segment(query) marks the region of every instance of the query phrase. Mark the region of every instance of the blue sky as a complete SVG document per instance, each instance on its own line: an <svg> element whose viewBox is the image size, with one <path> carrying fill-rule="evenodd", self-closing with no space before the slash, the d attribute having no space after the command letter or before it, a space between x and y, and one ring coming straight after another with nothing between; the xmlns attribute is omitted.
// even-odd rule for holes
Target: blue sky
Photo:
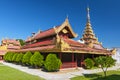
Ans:
<svg viewBox="0 0 120 80"><path fill-rule="evenodd" d="M69 21L75 33L76 32L79 36L74 40L76 40L80 39L83 33L84 27L85 29L86 19L86 8L88 4L90 8L90 11L91 23L94 31L100 42L102 42L104 47L120 47L120 35L119 37L120 31L120 4L119 6L120 0L0 0L0 40L2 40L2 38L10 38L15 39L19 38L21 39L25 39L29 36L30 36L32 32L36 32L39 30L45 30L58 25L62 24L68 14L69 17Z"/></svg>

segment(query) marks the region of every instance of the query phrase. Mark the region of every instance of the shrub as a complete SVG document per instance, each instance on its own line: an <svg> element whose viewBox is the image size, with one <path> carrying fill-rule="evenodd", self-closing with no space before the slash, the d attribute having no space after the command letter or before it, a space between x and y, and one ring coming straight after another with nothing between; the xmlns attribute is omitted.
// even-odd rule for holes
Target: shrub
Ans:
<svg viewBox="0 0 120 80"><path fill-rule="evenodd" d="M16 62L19 63L23 62L22 61L23 56L24 54L23 53L19 53L16 58Z"/></svg>
<svg viewBox="0 0 120 80"><path fill-rule="evenodd" d="M16 58L18 54L19 53L14 53L13 58L12 56L12 61L15 62L16 62Z"/></svg>
<svg viewBox="0 0 120 80"><path fill-rule="evenodd" d="M84 60L86 68L89 69L91 69L94 65L95 64L93 60L89 58L88 58Z"/></svg>
<svg viewBox="0 0 120 80"><path fill-rule="evenodd" d="M59 69L61 65L62 64L60 58L59 60L55 54L49 54L46 58L45 63L44 61L44 66L47 71L55 71L59 70Z"/></svg>
<svg viewBox="0 0 120 80"><path fill-rule="evenodd" d="M10 53L11 52L7 52L3 57L4 60L7 61L8 61L8 58L7 58Z"/></svg>
<svg viewBox="0 0 120 80"><path fill-rule="evenodd" d="M44 59L42 55L38 52L35 52L30 59L30 64L33 66L37 67L41 67L43 64L43 59Z"/></svg>
<svg viewBox="0 0 120 80"><path fill-rule="evenodd" d="M32 55L33 54L29 51L25 53L23 57L22 62L23 64L28 65L30 64L30 59Z"/></svg>
<svg viewBox="0 0 120 80"><path fill-rule="evenodd" d="M14 54L13 52L8 52L7 57L6 57L8 62L12 62L12 58Z"/></svg>

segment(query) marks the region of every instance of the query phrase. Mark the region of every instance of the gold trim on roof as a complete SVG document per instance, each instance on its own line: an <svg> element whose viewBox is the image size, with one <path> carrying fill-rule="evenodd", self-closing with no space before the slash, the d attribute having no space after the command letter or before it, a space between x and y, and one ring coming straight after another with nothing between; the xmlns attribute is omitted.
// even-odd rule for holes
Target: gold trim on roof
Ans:
<svg viewBox="0 0 120 80"><path fill-rule="evenodd" d="M69 21L68 18L66 18L62 25L56 30L59 32L65 27L68 27L70 31L72 34L73 38L77 37L77 34L74 33L72 29L70 23L69 25Z"/></svg>

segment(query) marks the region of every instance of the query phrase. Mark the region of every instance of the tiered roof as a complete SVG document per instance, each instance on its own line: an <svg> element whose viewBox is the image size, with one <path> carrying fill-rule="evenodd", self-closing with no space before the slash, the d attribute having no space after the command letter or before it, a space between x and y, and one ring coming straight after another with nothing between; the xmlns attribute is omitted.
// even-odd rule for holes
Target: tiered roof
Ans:
<svg viewBox="0 0 120 80"><path fill-rule="evenodd" d="M102 49L100 50L104 49L102 45L98 40L98 38L96 38L95 34L92 28L90 21L90 17L89 10L91 9L87 8L87 21L85 29L82 37L81 40L85 42L84 43L88 46L92 48L98 49Z"/></svg>
<svg viewBox="0 0 120 80"><path fill-rule="evenodd" d="M40 32L31 37L31 40L26 40L26 42L32 42L29 44L27 44L24 46L19 50L13 50L11 51L18 52L34 51L47 52L58 52L73 53L82 53L97 54L112 54L112 52L107 50L108 49L103 48L102 45L100 45L96 38L94 39L95 35L94 37L93 31L91 27L92 26L87 26L88 31L92 36L93 37L89 39L92 40L96 41L95 42L94 47L90 47L86 44L82 43L80 43L72 39L73 38L75 38L77 36L73 31L70 24L69 25L69 21L67 17L65 21L64 21L62 25L54 27L45 31ZM64 37L60 35L62 33L68 36L68 38ZM83 35L83 40L87 39L84 36ZM89 20L87 25L90 24ZM87 30L85 30L86 31L87 33ZM47 38L52 38L50 39ZM33 41L36 40L35 42Z"/></svg>
<svg viewBox="0 0 120 80"><path fill-rule="evenodd" d="M20 49L21 45L20 47L20 42L14 39L3 39L1 42L0 51L0 55L4 55L7 51L16 50Z"/></svg>
<svg viewBox="0 0 120 80"><path fill-rule="evenodd" d="M2 41L2 45L7 45L12 44L17 46L21 46L20 45L19 41L18 41L14 39L3 39Z"/></svg>

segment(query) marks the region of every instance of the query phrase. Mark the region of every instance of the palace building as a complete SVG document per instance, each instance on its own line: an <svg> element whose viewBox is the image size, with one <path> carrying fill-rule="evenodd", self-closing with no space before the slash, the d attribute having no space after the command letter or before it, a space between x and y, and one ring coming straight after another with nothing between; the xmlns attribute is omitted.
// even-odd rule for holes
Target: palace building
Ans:
<svg viewBox="0 0 120 80"><path fill-rule="evenodd" d="M89 8L87 8L87 21L85 29L82 37L81 40L85 42L83 43L81 43L77 41L73 40L78 35L73 31L72 27L69 22L68 18L66 18L64 22L59 26L56 26L47 30L43 31L38 31L37 33L33 33L33 35L26 40L25 39L26 44L19 49L15 50L12 49L8 51L19 52L24 52L22 53L29 51L33 52L38 51L45 57L50 53L54 53L55 54L61 59L62 63L61 69L62 68L69 68L73 67L82 66L84 65L84 60L89 57L92 58L102 55L110 55L114 54L115 50L116 49L110 50L108 50L102 46L102 45L98 40L95 35L92 29L90 21Z"/></svg>
<svg viewBox="0 0 120 80"><path fill-rule="evenodd" d="M19 41L18 41L14 39L4 39L1 41L0 52L0 60L4 57L2 56L6 54L5 53L11 50L16 50L20 49L21 46L20 45Z"/></svg>

